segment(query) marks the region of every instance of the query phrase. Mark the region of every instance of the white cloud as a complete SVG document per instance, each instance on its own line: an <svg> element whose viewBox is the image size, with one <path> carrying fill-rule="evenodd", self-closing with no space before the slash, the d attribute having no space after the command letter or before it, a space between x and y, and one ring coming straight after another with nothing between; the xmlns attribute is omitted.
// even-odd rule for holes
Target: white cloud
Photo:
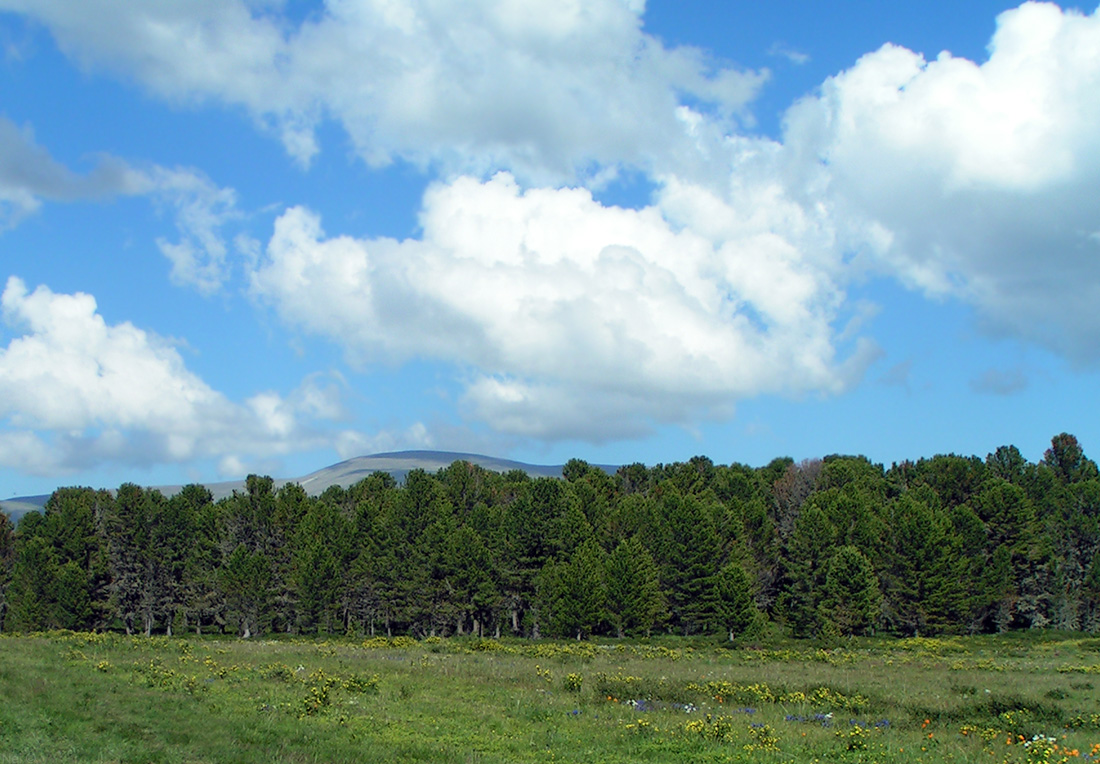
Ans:
<svg viewBox="0 0 1100 764"><path fill-rule="evenodd" d="M973 304L989 330L1029 338L1079 361L1100 361L1100 191L1100 17L1033 2L1003 14L982 64L941 54L935 61L891 44L867 55L789 111L782 142L737 136L735 120L766 76L723 69L692 48L669 49L641 30L642 2L533 0L414 1L332 0L302 23L290 23L275 0L126 3L121 0L0 0L48 25L63 49L89 66L111 68L176 102L218 101L243 107L305 165L318 150L315 129L323 118L341 123L361 157L374 166L399 158L436 166L444 179L424 195L421 238L402 241L325 236L318 215L299 207L284 212L263 255L243 242L253 293L292 326L339 341L357 364L425 358L447 361L459 369L467 412L502 432L534 437L603 439L641 434L653 424L727 415L737 400L760 394L837 393L854 382L873 351L863 344L850 349L846 287L872 269L929 295ZM176 184L147 171L145 193L158 194L177 210L182 239L161 245L177 280L209 293L224 283L230 255L218 232L234 216L232 193L202 179ZM16 219L75 177L0 123L0 144L32 149L0 153L0 197ZM599 185L624 166L639 167L658 188L651 207L632 211L601 206L583 189L557 187L565 181ZM291 427L286 400L259 395L244 405L251 417L280 433Z"/></svg>
<svg viewBox="0 0 1100 764"><path fill-rule="evenodd" d="M775 42L768 48L768 55L785 58L794 65L804 65L810 62L811 58L810 55L792 48L783 42Z"/></svg>
<svg viewBox="0 0 1100 764"><path fill-rule="evenodd" d="M362 157L375 166L399 157L482 174L503 167L530 181L558 180L622 162L643 167L685 139L673 112L683 94L702 100L724 115L740 114L766 76L718 67L698 50L684 47L669 49L640 29L644 3L615 0L415 0L398 4L382 0L329 0L322 10L296 26L280 14L279 3L236 0L170 1L135 5L125 0L0 0L0 7L23 12L46 24L65 51L90 67L108 68L133 78L158 95L182 103L210 99L241 106L280 136L288 153L306 165L318 149L314 131L321 118L332 117L344 127Z"/></svg>
<svg viewBox="0 0 1100 764"><path fill-rule="evenodd" d="M397 361L428 356L469 370L465 400L471 414L500 431L549 438L581 437L593 440L640 434L651 421L685 421L697 416L728 416L734 400L763 393L839 392L856 379L868 357L864 347L845 363L836 358L833 326L844 296L829 274L830 258L815 261L802 254L808 242L831 235L776 188L741 189L735 203L686 184L668 184L658 205L637 211L601 206L584 189L520 189L508 174L483 182L467 177L429 189L421 216L421 240L326 238L317 215L297 207L279 217L264 259L252 276L254 295L273 306L286 323L342 342L353 362Z"/></svg>
<svg viewBox="0 0 1100 764"><path fill-rule="evenodd" d="M43 201L70 202L107 199L118 196L143 195L172 210L180 238L176 243L161 237L157 242L160 251L172 264L170 276L175 283L195 288L205 295L220 289L229 276L227 249L220 230L238 217L235 190L218 186L197 170L154 166L141 170L114 156L102 155L93 169L86 176L76 173L54 159L45 148L37 144L29 125L21 128L0 116L0 231L15 226L24 218L40 209Z"/></svg>
<svg viewBox="0 0 1100 764"><path fill-rule="evenodd" d="M219 291L229 277L230 268L227 246L222 235L222 228L241 217L236 206L236 195L233 189L219 187L203 175L193 170L156 168L148 172L147 183L155 198L173 208L180 241L172 242L162 238L157 240L158 247L172 265L170 277L175 284L192 287L206 295Z"/></svg>
<svg viewBox="0 0 1100 764"><path fill-rule="evenodd" d="M1100 244L1089 235L1096 231L1100 197L1100 15L1065 11L1051 4L1029 3L1001 15L984 64L943 55L931 62L905 49L889 45L862 58L853 68L824 83L821 96L804 101L789 112L785 149L809 166L820 160L828 180L826 200L846 245L862 249L873 266L930 295L955 297L975 304L988 329L1037 341L1079 361L1100 361Z"/></svg>
<svg viewBox="0 0 1100 764"><path fill-rule="evenodd" d="M0 424L0 464L43 475L108 462L133 464L176 463L211 457L264 456L328 444L329 436L316 426L318 419L336 416L341 411L332 384L314 376L285 398L273 392L260 393L240 405L229 400L187 369L180 355L170 342L127 323L108 325L98 313L95 298L86 294L56 294L41 285L31 293L19 278L10 277L0 299L5 322L23 332L0 350Z"/></svg>

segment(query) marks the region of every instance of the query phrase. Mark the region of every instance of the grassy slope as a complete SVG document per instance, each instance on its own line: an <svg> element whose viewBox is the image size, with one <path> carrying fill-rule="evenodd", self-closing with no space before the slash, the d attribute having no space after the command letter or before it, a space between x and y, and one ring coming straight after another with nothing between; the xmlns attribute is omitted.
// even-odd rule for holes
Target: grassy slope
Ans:
<svg viewBox="0 0 1100 764"><path fill-rule="evenodd" d="M871 643L828 652L802 646L770 652L635 646L599 647L586 644L479 643L455 640L435 643L196 640L59 634L0 638L0 762L320 762L339 761L524 762L745 761L964 762L1085 761L1100 736L1100 695L1090 672L1098 671L1095 642L1078 638L931 640ZM1017 744L1039 733L1063 737L1053 754Z"/></svg>

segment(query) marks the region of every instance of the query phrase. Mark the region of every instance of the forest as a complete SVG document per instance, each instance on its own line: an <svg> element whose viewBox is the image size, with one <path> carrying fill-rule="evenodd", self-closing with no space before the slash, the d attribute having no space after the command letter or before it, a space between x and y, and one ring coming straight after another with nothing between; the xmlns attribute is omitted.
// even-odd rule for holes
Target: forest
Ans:
<svg viewBox="0 0 1100 764"><path fill-rule="evenodd" d="M249 476L245 490L215 502L207 488L191 484L172 497L128 483L113 491L74 487L55 490L41 513L27 513L16 527L0 513L0 630L11 633L58 629L135 633L338 634L434 636L460 635L581 638L683 634L740 642L770 631L802 638L878 634L905 636L988 633L1037 628L1098 632L1100 622L1100 474L1072 434L1056 435L1039 463L1031 463L1013 446L1002 446L985 458L943 455L882 467L862 457L836 456L798 462L782 457L762 467L716 465L705 456L663 466L627 465L612 474L576 459L567 463L561 479L494 472L460 461L434 474L414 469L401 484L383 472L312 498L297 483L274 489L271 477Z"/></svg>

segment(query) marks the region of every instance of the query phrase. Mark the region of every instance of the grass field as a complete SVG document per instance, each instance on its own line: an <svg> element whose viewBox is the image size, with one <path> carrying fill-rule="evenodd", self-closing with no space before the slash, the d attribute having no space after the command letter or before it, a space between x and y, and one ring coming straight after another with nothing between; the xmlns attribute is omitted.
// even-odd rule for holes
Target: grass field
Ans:
<svg viewBox="0 0 1100 764"><path fill-rule="evenodd" d="M864 641L829 650L792 642L770 649L726 650L713 644L676 642L610 644L409 639L252 641L57 633L0 638L0 762L578 762L1082 762L1100 759L1100 640L1065 634L1029 634L998 637Z"/></svg>

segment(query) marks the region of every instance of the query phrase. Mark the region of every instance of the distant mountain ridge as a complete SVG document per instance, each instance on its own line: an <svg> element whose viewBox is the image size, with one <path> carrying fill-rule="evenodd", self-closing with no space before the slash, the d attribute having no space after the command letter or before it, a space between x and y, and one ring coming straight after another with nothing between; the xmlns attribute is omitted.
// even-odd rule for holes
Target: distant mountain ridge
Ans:
<svg viewBox="0 0 1100 764"><path fill-rule="evenodd" d="M536 477L561 477L564 465L537 465L477 454L423 450L410 450L355 457L326 467L298 478L275 479L276 489L288 483L298 483L311 495L319 495L335 484L345 488L376 472L387 472L401 483L410 470L419 469L432 473L449 466L456 461L465 461L495 472L519 470ZM0 501L0 509L16 521L28 512L40 510L49 499L48 495L26 496ZM213 495L215 501L231 495L235 490L244 492L246 483L242 480L203 484ZM183 485L152 486L167 495L174 495ZM614 472L619 467L608 465L595 465L609 472Z"/></svg>

